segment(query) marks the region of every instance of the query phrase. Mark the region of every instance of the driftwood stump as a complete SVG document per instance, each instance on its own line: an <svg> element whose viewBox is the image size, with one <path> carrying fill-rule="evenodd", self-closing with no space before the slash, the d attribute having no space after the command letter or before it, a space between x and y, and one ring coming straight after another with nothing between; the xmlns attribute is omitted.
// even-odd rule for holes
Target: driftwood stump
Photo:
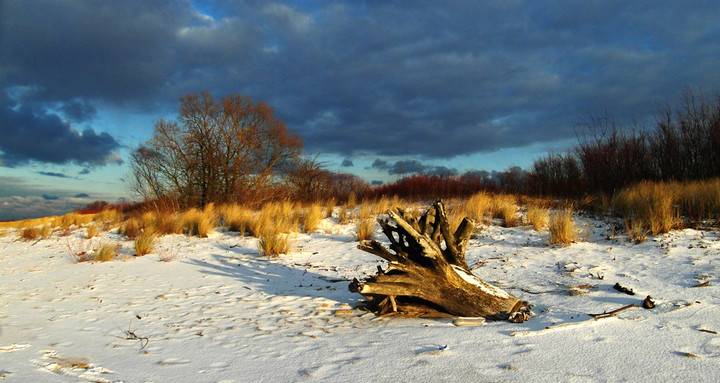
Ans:
<svg viewBox="0 0 720 383"><path fill-rule="evenodd" d="M378 273L362 282L355 279L349 286L350 291L359 293L368 299L368 308L380 314L399 313L414 316L456 316L485 317L489 319L507 319L518 322L526 320L529 312L525 303L516 297L496 287L484 282L472 274L465 260L465 250L475 225L471 219L465 218L454 233L451 231L443 203L438 201L418 219L400 209L387 211L389 219L377 219L390 242L389 250L376 240L366 241L359 245L360 249L378 256L388 261L387 269L378 268Z"/></svg>

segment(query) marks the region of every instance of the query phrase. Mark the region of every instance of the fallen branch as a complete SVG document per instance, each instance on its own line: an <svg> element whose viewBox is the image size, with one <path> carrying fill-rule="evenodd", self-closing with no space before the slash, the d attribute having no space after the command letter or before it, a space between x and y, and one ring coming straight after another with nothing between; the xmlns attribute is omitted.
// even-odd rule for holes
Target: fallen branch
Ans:
<svg viewBox="0 0 720 383"><path fill-rule="evenodd" d="M598 314L587 314L591 316L591 317L599 319L604 317L613 316L618 313L620 312L638 306L634 303L629 305L628 305L612 311Z"/></svg>

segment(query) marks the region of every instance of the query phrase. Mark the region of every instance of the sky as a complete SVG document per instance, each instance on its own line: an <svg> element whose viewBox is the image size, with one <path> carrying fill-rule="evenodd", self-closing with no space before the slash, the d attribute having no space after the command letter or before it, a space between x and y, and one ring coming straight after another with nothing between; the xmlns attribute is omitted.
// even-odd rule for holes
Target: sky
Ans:
<svg viewBox="0 0 720 383"><path fill-rule="evenodd" d="M152 136L153 125L159 118L174 119L182 95L206 91L218 97L236 92L270 104L279 118L305 141L305 153L319 155L334 170L357 174L369 180L390 181L409 171L460 173L473 170L503 170L515 165L525 168L548 151L564 151L575 145L577 124L593 116L610 113L620 125L653 120L659 105L678 104L685 87L715 93L720 87L720 3L713 1L362 1L204 1L3 0L0 4L0 220L62 213L94 200L134 199L127 186L129 152Z"/></svg>

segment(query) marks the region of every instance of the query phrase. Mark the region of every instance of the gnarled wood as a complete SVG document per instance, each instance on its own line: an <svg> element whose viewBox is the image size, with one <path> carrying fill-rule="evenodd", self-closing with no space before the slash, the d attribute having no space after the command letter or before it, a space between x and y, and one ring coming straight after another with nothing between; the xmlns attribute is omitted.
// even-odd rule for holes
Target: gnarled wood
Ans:
<svg viewBox="0 0 720 383"><path fill-rule="evenodd" d="M438 201L418 219L400 209L387 212L389 219L379 219L382 230L390 242L389 249L376 241L366 241L359 245L360 249L389 261L385 271L380 268L376 275L362 282L354 280L349 287L351 291L359 293L366 297L374 310L382 314L397 312L423 316L446 313L455 316L474 316L521 321L527 319L527 311L523 302L512 295L475 277L467 265L464 253L475 223L466 217L455 231L451 232L443 203Z"/></svg>

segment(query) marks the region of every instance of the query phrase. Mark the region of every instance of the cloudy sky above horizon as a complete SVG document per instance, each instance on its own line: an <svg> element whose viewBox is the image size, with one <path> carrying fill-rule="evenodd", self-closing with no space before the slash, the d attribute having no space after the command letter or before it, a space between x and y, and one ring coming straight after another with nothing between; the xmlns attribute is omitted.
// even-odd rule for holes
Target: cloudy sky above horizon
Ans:
<svg viewBox="0 0 720 383"><path fill-rule="evenodd" d="M154 120L175 116L180 96L205 90L218 97L237 92L269 103L289 128L302 136L308 152L321 154L339 170L360 174L371 180L401 169L424 171L502 170L512 165L526 166L548 150L563 150L574 143L576 122L609 111L620 123L651 120L659 104L677 104L685 87L716 93L720 87L720 3L712 1L472 1L204 1L81 1L7 0L0 3L0 220L32 215L18 206L57 206L58 214L72 204L131 197L122 179L127 175L127 150L150 138Z"/></svg>

